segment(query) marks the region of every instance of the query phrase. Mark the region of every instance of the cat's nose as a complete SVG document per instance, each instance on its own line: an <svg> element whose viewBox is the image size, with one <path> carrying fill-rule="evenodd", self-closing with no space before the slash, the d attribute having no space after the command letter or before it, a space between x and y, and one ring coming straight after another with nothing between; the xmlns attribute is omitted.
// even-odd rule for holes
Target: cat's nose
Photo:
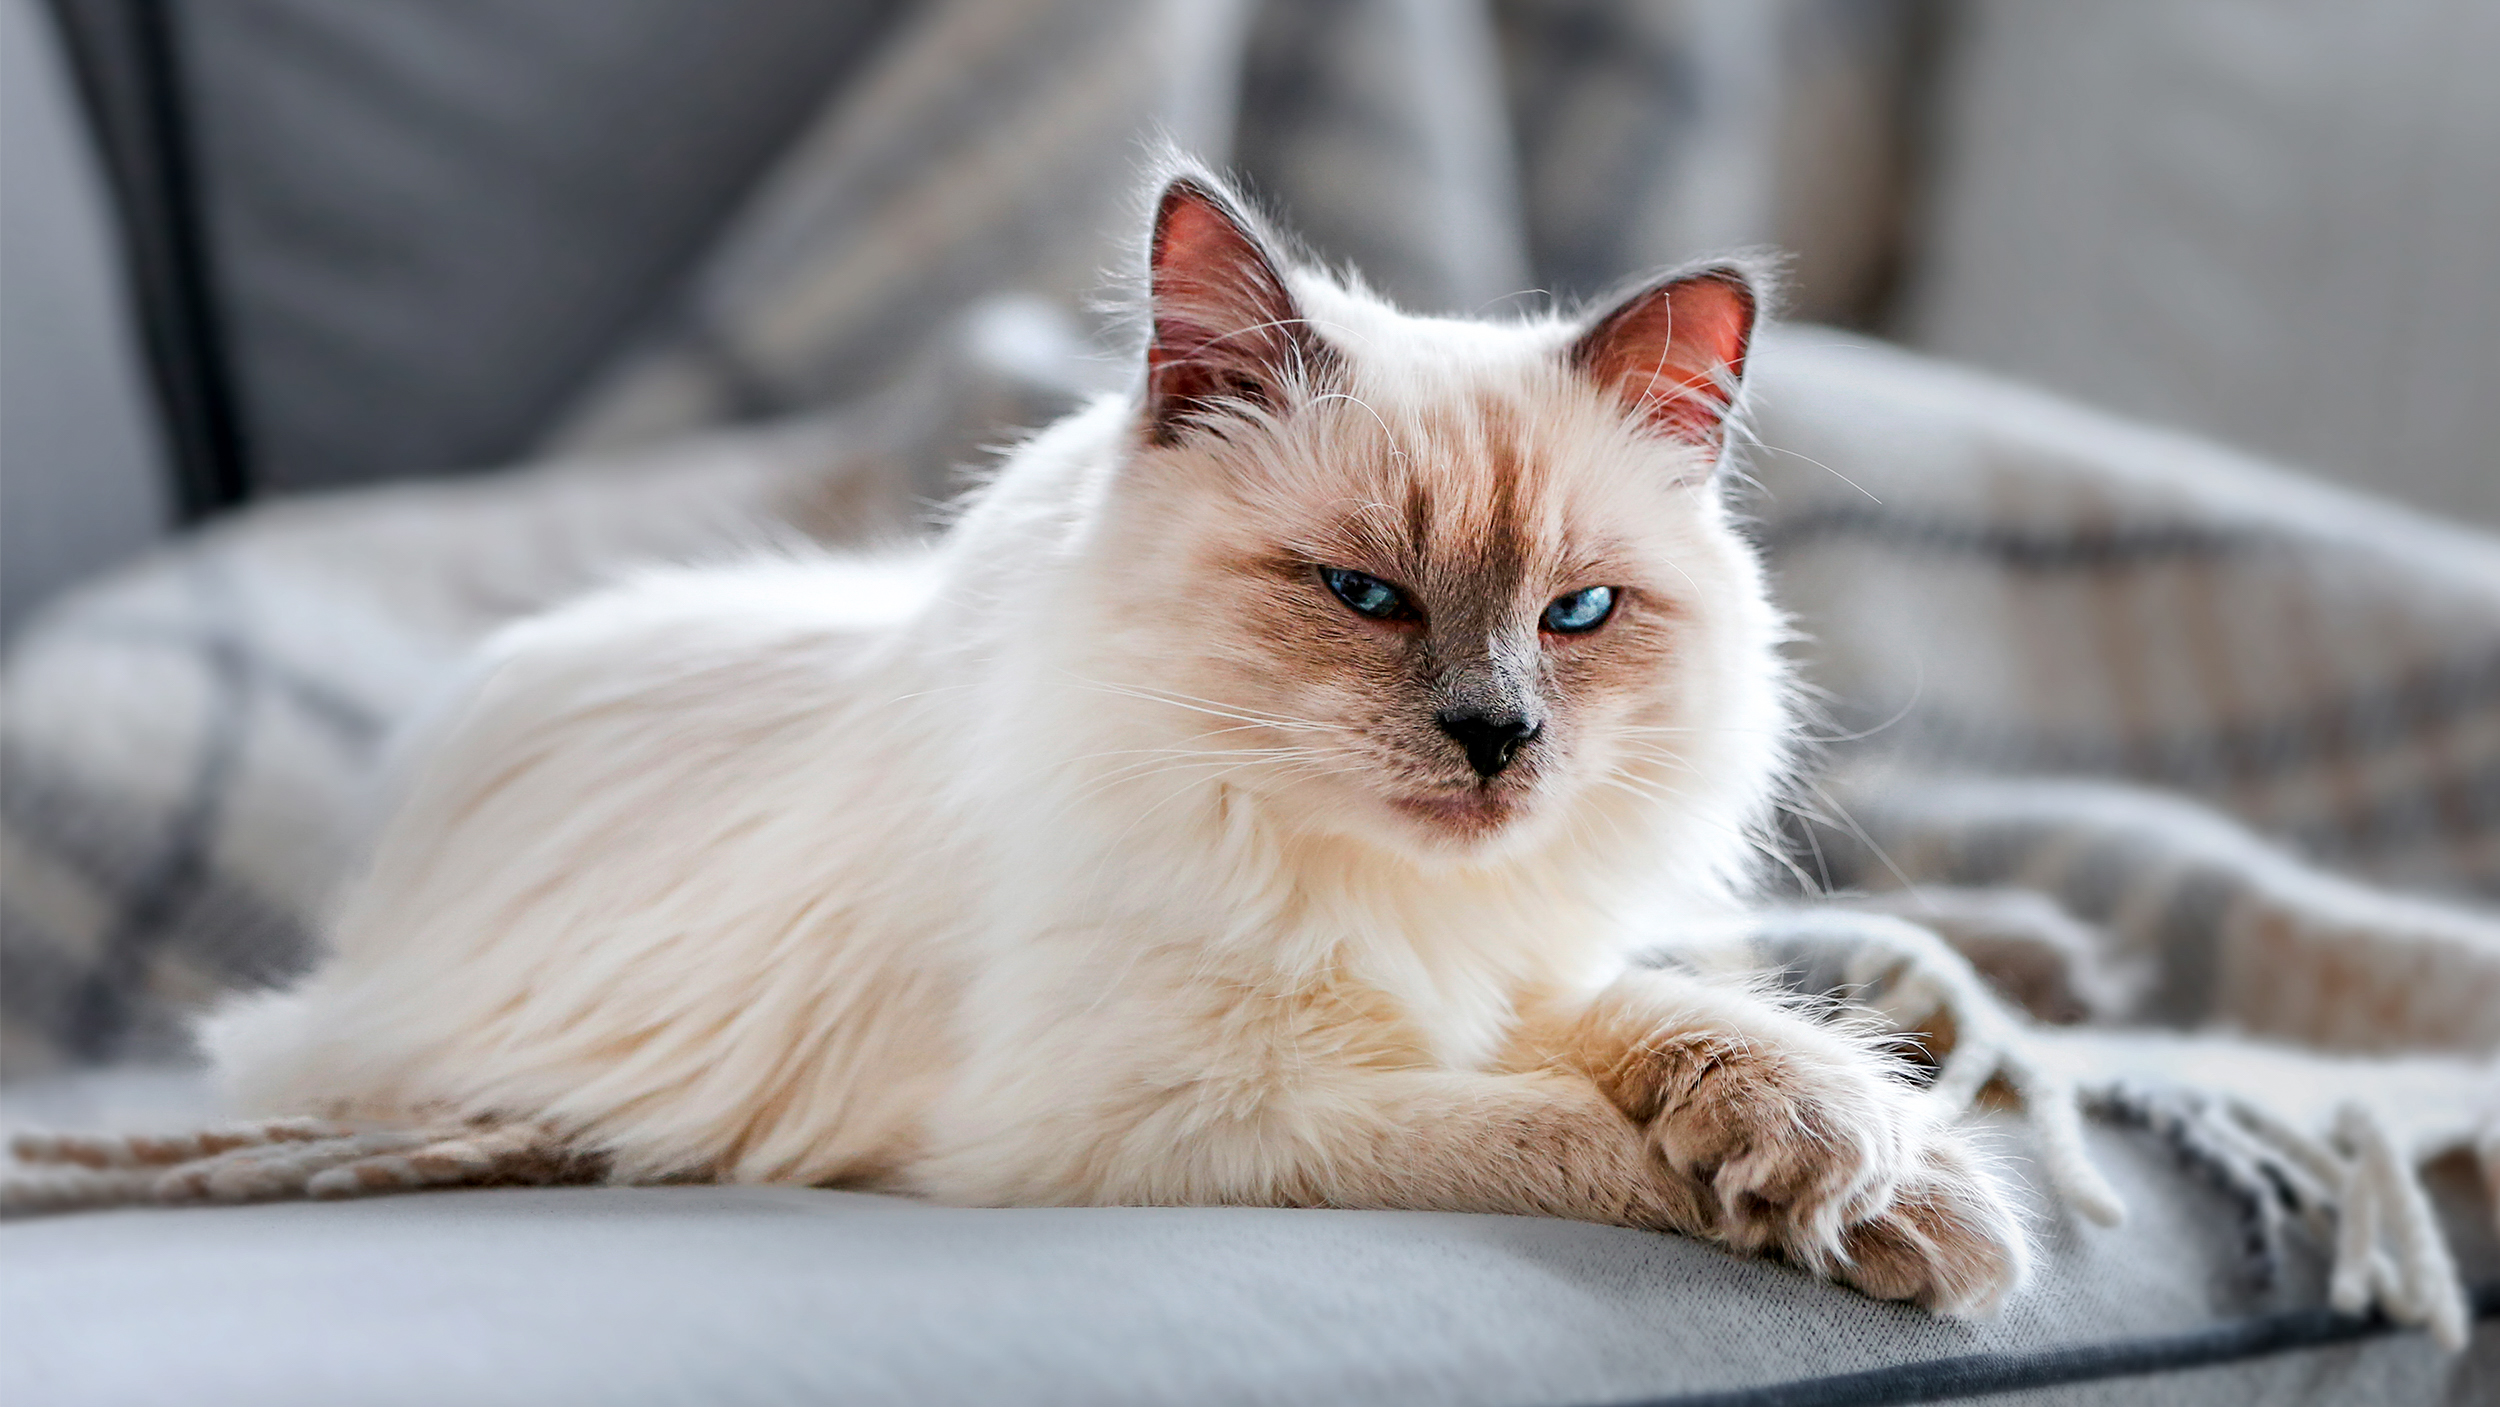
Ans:
<svg viewBox="0 0 2500 1407"><path fill-rule="evenodd" d="M1509 766L1519 750L1536 737L1542 726L1515 713L1453 708L1436 715L1436 724L1463 747L1476 774L1488 780Z"/></svg>

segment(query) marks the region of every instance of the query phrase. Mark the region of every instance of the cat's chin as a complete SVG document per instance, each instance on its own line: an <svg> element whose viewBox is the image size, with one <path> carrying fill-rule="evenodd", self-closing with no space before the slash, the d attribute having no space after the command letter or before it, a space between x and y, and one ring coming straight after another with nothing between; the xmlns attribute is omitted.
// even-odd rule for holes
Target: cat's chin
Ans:
<svg viewBox="0 0 2500 1407"><path fill-rule="evenodd" d="M1458 790L1389 797L1390 808L1413 824L1432 848L1459 852L1478 851L1497 844L1516 828L1527 807L1525 795L1498 789L1472 788Z"/></svg>

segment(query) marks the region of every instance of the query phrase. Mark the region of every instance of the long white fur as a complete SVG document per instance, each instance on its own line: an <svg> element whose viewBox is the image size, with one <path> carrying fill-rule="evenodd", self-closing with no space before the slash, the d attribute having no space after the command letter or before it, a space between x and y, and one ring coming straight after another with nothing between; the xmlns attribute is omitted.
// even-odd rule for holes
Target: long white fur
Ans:
<svg viewBox="0 0 2500 1407"><path fill-rule="evenodd" d="M1189 602L1139 602L1129 591L1153 564L1101 530L1133 408L1109 397L1025 446L938 552L877 562L789 561L660 573L499 635L484 684L419 771L336 926L330 961L302 990L249 1004L211 1026L211 1047L246 1109L534 1111L598 1139L632 1176L711 1167L729 1178L822 1181L890 1162L897 1137L922 1143L921 1189L974 1201L1048 1194L1098 1140L1063 1116L1133 1080L1170 1080L1211 1052L1199 1012L1241 985L1286 985L1335 963L1395 995L1453 1069L1482 1063L1505 1033L1509 991L1532 976L1594 990L1644 936L1633 915L1718 913L1733 903L1783 755L1775 619L1714 495L1688 490L1680 567L1715 621L1719 657L1687 662L1696 739L1659 777L1679 806L1592 786L1488 863L1430 863L1329 824L1329 778L1297 778L1252 757L1202 759L1210 716L1168 692L1172 651L1187 648ZM1375 385L1336 416L1370 415L1465 376L1560 379L1561 327L1424 323L1305 278L1296 291L1357 348ZM1654 476L1590 395L1591 476Z"/></svg>

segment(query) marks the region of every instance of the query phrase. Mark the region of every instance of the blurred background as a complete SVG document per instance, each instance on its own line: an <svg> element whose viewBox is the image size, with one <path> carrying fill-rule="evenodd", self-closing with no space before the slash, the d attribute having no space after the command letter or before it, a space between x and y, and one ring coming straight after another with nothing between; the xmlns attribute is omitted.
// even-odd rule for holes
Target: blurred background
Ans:
<svg viewBox="0 0 2500 1407"><path fill-rule="evenodd" d="M2500 526L2500 11L2486 0L2388 0L2360 16L2331 0L903 0L364 0L0 0L0 220L0 610L10 628L47 596L189 523L249 502L378 481L457 474L830 407L923 407L974 360L1006 395L963 410L916 452L944 457L1121 370L1081 355L1101 320L1091 304L1135 237L1135 161L1154 132L1237 169L1313 245L1417 308L1465 312L1588 294L1642 268L1741 245L1789 252L1788 314L1863 330L2221 440L2458 519Z"/></svg>

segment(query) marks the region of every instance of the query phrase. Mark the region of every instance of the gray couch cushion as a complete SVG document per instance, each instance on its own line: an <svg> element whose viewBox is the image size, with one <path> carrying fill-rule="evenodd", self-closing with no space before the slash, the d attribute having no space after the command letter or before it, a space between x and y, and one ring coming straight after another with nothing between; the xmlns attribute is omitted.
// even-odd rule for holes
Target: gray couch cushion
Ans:
<svg viewBox="0 0 2500 1407"><path fill-rule="evenodd" d="M168 513L161 452L130 326L101 181L55 36L35 0L0 0L0 169L6 172L7 192L0 205L0 415L7 441L0 449L0 640L48 593L146 545L162 533Z"/></svg>
<svg viewBox="0 0 2500 1407"><path fill-rule="evenodd" d="M316 0L232 0L179 7L203 146L202 173L258 480L283 489L482 467L517 455L591 367L663 298L674 273L838 76L867 50L896 6L889 0L638 0L551 6L428 0L345 6Z"/></svg>
<svg viewBox="0 0 2500 1407"><path fill-rule="evenodd" d="M2340 4L2198 0L2066 5L1978 0L1956 7L1926 242L1906 310L1906 330L1929 351L2030 377L2110 408L2195 429L2437 511L2500 526L2499 278L2491 276L2500 209L2499 5L2399 0L2360 13Z"/></svg>
<svg viewBox="0 0 2500 1407"><path fill-rule="evenodd" d="M2324 1312L2315 1257L2302 1256L2272 1289L2251 1285L2240 1267L2237 1214L2137 1136L2101 1131L2095 1149L2135 1209L2130 1226L2103 1232L2042 1210L2037 1283L1992 1324L1948 1323L1684 1239L1555 1221L1442 1214L1221 1209L962 1210L862 1194L748 1187L464 1192L343 1203L73 1215L0 1228L0 1387L15 1401L55 1403L356 1404L1209 1402L1600 1403L1789 1386L1732 1400L1834 1403L1931 1400L1969 1386L2043 1385L2015 1401L2484 1403L2500 1380L2500 1326L2488 1321L2465 1356L2445 1358L2420 1336L2376 1334ZM2485 1232L2468 1254L2486 1279L2500 1264Z"/></svg>

